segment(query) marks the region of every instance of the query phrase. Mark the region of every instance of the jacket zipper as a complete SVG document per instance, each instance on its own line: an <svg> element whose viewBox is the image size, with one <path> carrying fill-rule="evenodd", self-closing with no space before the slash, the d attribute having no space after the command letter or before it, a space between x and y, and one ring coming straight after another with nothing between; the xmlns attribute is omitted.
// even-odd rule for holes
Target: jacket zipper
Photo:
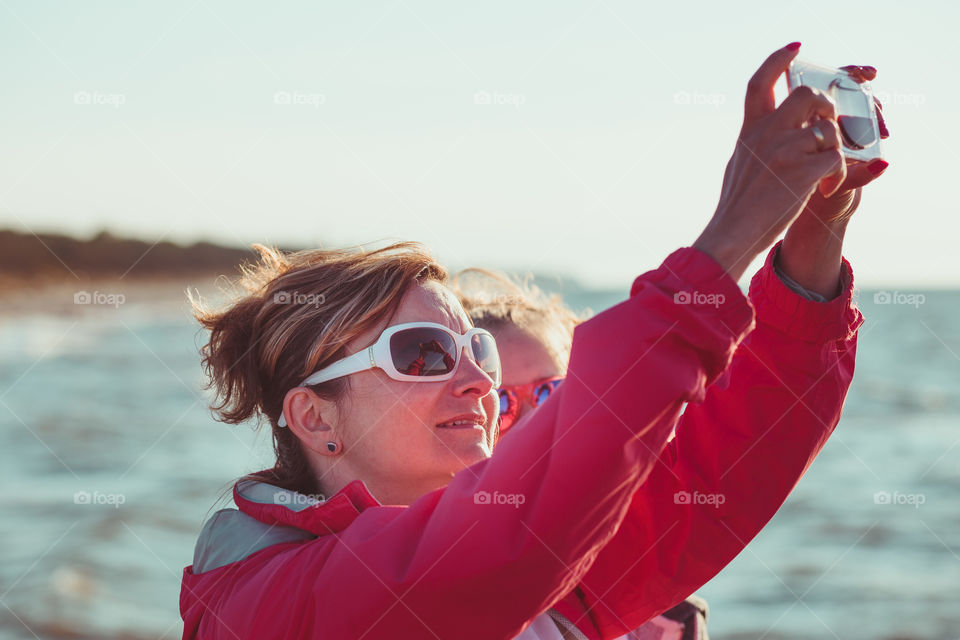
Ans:
<svg viewBox="0 0 960 640"><path fill-rule="evenodd" d="M554 621L558 626L567 631L577 640L589 640L573 623L562 614L551 608L546 612Z"/></svg>

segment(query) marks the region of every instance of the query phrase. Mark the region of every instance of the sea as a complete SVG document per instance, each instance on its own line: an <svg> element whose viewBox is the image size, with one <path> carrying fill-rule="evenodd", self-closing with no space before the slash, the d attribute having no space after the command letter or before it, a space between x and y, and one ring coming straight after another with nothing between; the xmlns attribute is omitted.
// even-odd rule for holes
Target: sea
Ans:
<svg viewBox="0 0 960 640"><path fill-rule="evenodd" d="M191 563L194 543L206 516L232 502L227 491L236 477L272 464L268 432L214 421L197 351L205 341L179 285L104 284L95 290L25 291L0 305L0 639L40 638L157 640L182 637L178 600L182 568ZM857 303L866 318L860 332L855 376L838 429L777 515L735 560L696 593L709 602L708 629L712 640L838 638L843 640L960 639L960 291L859 290ZM577 289L565 293L570 306L600 311L624 299L628 292Z"/></svg>

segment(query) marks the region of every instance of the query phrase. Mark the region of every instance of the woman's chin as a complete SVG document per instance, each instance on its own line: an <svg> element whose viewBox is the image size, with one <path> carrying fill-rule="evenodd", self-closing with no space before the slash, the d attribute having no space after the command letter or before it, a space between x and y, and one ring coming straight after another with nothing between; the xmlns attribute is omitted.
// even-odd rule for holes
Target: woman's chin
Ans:
<svg viewBox="0 0 960 640"><path fill-rule="evenodd" d="M448 453L448 456L453 464L456 472L457 472L491 457L492 452L490 444L486 438L478 438L476 442L473 442L468 445L462 445L455 447L451 447Z"/></svg>

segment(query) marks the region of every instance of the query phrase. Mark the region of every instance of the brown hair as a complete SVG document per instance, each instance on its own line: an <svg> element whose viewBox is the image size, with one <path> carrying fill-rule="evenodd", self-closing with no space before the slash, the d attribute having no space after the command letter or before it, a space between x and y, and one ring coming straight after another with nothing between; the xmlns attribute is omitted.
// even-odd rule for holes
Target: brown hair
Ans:
<svg viewBox="0 0 960 640"><path fill-rule="evenodd" d="M195 317L210 333L208 342L201 348L202 364L209 381L207 388L215 388L216 402L210 406L217 420L235 425L256 416L258 428L265 416L271 424L276 463L272 469L248 477L307 494L319 493L319 487L298 439L289 428L277 427L285 394L310 374L344 356L347 343L392 315L409 286L431 279L446 285L448 274L420 243L401 242L379 249L307 250L289 253L261 245L252 245L259 255L258 263L240 265L241 277L233 284L243 292L223 310L208 310L190 294ZM322 398L335 401L349 388L346 377L309 387Z"/></svg>
<svg viewBox="0 0 960 640"><path fill-rule="evenodd" d="M515 327L539 339L565 366L568 359L575 326L592 315L589 309L579 315L565 305L559 295L546 293L534 284L530 275L522 279L512 278L504 274L484 269L472 268L461 271L454 278L450 286L458 296L464 309L475 325L486 329L495 335L504 328Z"/></svg>

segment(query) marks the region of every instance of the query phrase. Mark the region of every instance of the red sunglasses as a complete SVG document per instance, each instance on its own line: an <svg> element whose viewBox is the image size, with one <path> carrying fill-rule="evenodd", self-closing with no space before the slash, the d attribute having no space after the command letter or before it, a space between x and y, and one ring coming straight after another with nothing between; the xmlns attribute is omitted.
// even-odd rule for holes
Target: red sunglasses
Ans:
<svg viewBox="0 0 960 640"><path fill-rule="evenodd" d="M527 400L532 407L537 407L544 403L550 395L563 381L564 377L559 376L548 378L523 385L503 386L498 389L500 408L500 417L499 430L501 435L513 426L522 413L521 406Z"/></svg>

